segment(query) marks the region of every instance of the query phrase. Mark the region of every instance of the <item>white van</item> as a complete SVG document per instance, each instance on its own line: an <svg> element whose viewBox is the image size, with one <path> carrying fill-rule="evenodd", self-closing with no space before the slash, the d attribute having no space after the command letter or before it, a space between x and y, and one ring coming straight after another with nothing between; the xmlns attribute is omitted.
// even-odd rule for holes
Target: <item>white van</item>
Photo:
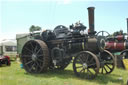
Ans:
<svg viewBox="0 0 128 85"><path fill-rule="evenodd" d="M2 40L4 41L0 41L0 55L7 56L11 57L10 58L10 60L16 60L17 52L17 47L16 40Z"/></svg>

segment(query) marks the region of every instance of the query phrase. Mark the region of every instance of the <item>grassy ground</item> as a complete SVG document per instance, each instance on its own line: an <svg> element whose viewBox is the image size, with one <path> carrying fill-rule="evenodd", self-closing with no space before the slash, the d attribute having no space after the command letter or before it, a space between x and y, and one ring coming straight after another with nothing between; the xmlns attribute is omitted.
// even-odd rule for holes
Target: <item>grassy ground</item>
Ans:
<svg viewBox="0 0 128 85"><path fill-rule="evenodd" d="M109 75L99 75L94 79L92 80L82 79L75 76L72 69L72 65L70 65L63 71L48 71L47 73L41 74L30 74L25 72L23 68L22 70L20 67L20 64L16 62L12 62L12 64L9 68L8 66L4 67L0 67L0 85L126 85L126 79L128 79L128 71L120 69L117 69L117 68ZM121 78L123 79L118 79Z"/></svg>

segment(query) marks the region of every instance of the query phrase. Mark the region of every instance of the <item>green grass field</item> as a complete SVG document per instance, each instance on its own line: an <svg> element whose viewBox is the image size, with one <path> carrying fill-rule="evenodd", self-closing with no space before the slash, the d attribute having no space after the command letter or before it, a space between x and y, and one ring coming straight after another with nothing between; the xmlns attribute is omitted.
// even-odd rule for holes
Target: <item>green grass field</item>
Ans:
<svg viewBox="0 0 128 85"><path fill-rule="evenodd" d="M16 62L12 62L11 66L10 67L6 66L4 67L0 67L0 85L126 85L126 81L128 78L128 71L122 69L118 69L116 68L111 74L107 75L103 75L99 74L96 78L92 80L82 79L75 76L73 70L72 71L72 67L71 63L64 71L49 71L45 73L41 74L30 74L25 72L25 70L20 68L20 63ZM121 78L123 79L118 79Z"/></svg>

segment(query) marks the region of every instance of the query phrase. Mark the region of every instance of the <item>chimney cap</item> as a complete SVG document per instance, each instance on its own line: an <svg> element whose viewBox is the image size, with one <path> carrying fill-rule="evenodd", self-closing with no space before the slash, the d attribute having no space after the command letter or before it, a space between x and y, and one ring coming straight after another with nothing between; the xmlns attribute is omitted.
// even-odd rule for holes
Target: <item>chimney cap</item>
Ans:
<svg viewBox="0 0 128 85"><path fill-rule="evenodd" d="M95 9L95 7L89 7L86 9Z"/></svg>

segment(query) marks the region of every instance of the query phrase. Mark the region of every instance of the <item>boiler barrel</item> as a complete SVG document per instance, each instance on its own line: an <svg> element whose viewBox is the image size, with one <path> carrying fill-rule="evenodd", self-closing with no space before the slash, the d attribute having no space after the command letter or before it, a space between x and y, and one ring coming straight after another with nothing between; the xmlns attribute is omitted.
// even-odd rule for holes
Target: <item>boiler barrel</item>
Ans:
<svg viewBox="0 0 128 85"><path fill-rule="evenodd" d="M106 42L105 47L106 49L116 51L121 51L127 49L128 49L128 41L124 41L126 42Z"/></svg>
<svg viewBox="0 0 128 85"><path fill-rule="evenodd" d="M127 35L128 33L128 17L127 19Z"/></svg>
<svg viewBox="0 0 128 85"><path fill-rule="evenodd" d="M99 46L98 48L97 42L98 42L96 38L90 38L86 41L75 43L70 43L68 46L69 50L71 53L75 53L81 51L86 50L90 51L95 52L97 53L99 50Z"/></svg>

